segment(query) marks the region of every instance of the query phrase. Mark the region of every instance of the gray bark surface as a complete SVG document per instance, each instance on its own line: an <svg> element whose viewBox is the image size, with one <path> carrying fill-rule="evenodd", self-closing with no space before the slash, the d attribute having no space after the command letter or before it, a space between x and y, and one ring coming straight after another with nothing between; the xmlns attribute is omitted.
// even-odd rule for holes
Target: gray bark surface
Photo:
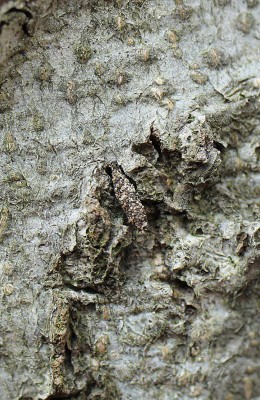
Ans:
<svg viewBox="0 0 260 400"><path fill-rule="evenodd" d="M259 5L257 0L207 0L60 1L39 1L3 1L0 10L0 182L0 269L1 283L0 324L0 400L100 399L147 400L260 400L259 289L259 87Z"/></svg>

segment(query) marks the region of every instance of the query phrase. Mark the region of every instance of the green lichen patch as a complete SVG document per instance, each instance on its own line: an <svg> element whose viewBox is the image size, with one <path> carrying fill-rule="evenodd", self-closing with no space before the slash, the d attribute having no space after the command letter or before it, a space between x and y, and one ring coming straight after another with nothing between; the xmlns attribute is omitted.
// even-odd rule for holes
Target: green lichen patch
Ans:
<svg viewBox="0 0 260 400"><path fill-rule="evenodd" d="M4 205L1 210L0 213L0 242L2 241L7 230L10 222L11 215L8 207Z"/></svg>
<svg viewBox="0 0 260 400"><path fill-rule="evenodd" d="M249 8L253 8L257 6L259 4L259 0L247 0L247 5Z"/></svg>
<svg viewBox="0 0 260 400"><path fill-rule="evenodd" d="M3 143L3 147L5 152L10 154L16 151L17 147L16 139L12 133L13 132L7 132L4 137Z"/></svg>
<svg viewBox="0 0 260 400"><path fill-rule="evenodd" d="M180 41L180 34L176 29L172 29L168 31L166 35L167 38L170 43L175 44Z"/></svg>
<svg viewBox="0 0 260 400"><path fill-rule="evenodd" d="M39 67L37 73L37 79L41 82L50 82L53 74L54 70L52 67L49 62L43 62Z"/></svg>
<svg viewBox="0 0 260 400"><path fill-rule="evenodd" d="M179 5L178 5L174 11L174 15L176 15L181 21L185 21L189 19L191 16L193 12L193 8L188 6L184 6L183 4Z"/></svg>
<svg viewBox="0 0 260 400"><path fill-rule="evenodd" d="M82 43L78 45L77 45L74 50L77 61L81 64L85 64L89 61L93 54L93 52L89 44L87 43Z"/></svg>
<svg viewBox="0 0 260 400"><path fill-rule="evenodd" d="M251 30L255 23L255 20L252 14L250 13L240 13L236 20L236 25L237 29L245 34L249 34Z"/></svg>
<svg viewBox="0 0 260 400"><path fill-rule="evenodd" d="M103 76L106 70L106 69L105 65L100 63L96 63L95 66L94 72L96 76L101 77Z"/></svg>
<svg viewBox="0 0 260 400"><path fill-rule="evenodd" d="M77 91L77 86L75 82L73 81L69 81L67 82L66 93L66 98L69 103L69 104L73 105L76 104L77 100L78 100Z"/></svg>
<svg viewBox="0 0 260 400"><path fill-rule="evenodd" d="M45 121L44 116L40 113L34 113L32 117L32 127L34 131L39 132L43 131L45 127Z"/></svg>
<svg viewBox="0 0 260 400"><path fill-rule="evenodd" d="M182 59L183 55L183 51L182 50L178 44L179 43L173 43L172 48L172 53L173 57L175 57L177 59Z"/></svg>
<svg viewBox="0 0 260 400"><path fill-rule="evenodd" d="M22 173L13 171L5 178L5 182L9 183L12 186L18 188L23 188L28 186L26 178L24 177Z"/></svg>
<svg viewBox="0 0 260 400"><path fill-rule="evenodd" d="M3 113L10 110L12 108L13 104L13 95L11 95L9 91L5 90L0 88L0 113Z"/></svg>
<svg viewBox="0 0 260 400"><path fill-rule="evenodd" d="M204 53L204 56L205 60L210 67L213 68L219 68L227 63L227 61L224 52L216 48L212 48L210 49Z"/></svg>
<svg viewBox="0 0 260 400"><path fill-rule="evenodd" d="M207 75L199 71L194 71L192 72L191 72L190 76L193 81L198 84L203 85L207 82L209 78L208 77Z"/></svg>

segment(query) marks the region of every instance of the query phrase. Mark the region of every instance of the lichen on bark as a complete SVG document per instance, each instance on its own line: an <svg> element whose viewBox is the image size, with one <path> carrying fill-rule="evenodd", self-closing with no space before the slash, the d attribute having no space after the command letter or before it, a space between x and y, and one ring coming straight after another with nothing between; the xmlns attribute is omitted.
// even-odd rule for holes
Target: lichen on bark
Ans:
<svg viewBox="0 0 260 400"><path fill-rule="evenodd" d="M259 1L198 0L70 1L4 1L0 8L0 79L1 181L0 214L1 277L0 396L2 400L107 399L257 400L259 396L259 267L259 75L257 49L259 38Z"/></svg>

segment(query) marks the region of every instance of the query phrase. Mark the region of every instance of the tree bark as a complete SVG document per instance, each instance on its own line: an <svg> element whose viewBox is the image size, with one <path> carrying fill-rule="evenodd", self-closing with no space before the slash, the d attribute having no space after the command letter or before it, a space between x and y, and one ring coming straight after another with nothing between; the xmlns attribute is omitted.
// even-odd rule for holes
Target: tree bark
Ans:
<svg viewBox="0 0 260 400"><path fill-rule="evenodd" d="M259 322L259 56L259 6L257 0L197 0L193 1L141 0L18 1L0 2L0 64L1 195L0 200L1 293L0 316L0 399L5 400L90 399L229 400L260 399Z"/></svg>

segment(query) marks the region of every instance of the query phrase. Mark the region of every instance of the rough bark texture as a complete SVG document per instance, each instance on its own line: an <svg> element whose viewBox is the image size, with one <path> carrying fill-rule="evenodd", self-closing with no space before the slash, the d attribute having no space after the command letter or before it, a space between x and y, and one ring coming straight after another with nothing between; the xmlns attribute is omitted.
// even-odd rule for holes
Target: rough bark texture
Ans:
<svg viewBox="0 0 260 400"><path fill-rule="evenodd" d="M259 292L259 111L259 8L257 0L197 0L184 2L180 0L82 1L3 1L0 13L0 112L1 148L0 245L1 253L0 400L92 399L227 400L260 399Z"/></svg>

